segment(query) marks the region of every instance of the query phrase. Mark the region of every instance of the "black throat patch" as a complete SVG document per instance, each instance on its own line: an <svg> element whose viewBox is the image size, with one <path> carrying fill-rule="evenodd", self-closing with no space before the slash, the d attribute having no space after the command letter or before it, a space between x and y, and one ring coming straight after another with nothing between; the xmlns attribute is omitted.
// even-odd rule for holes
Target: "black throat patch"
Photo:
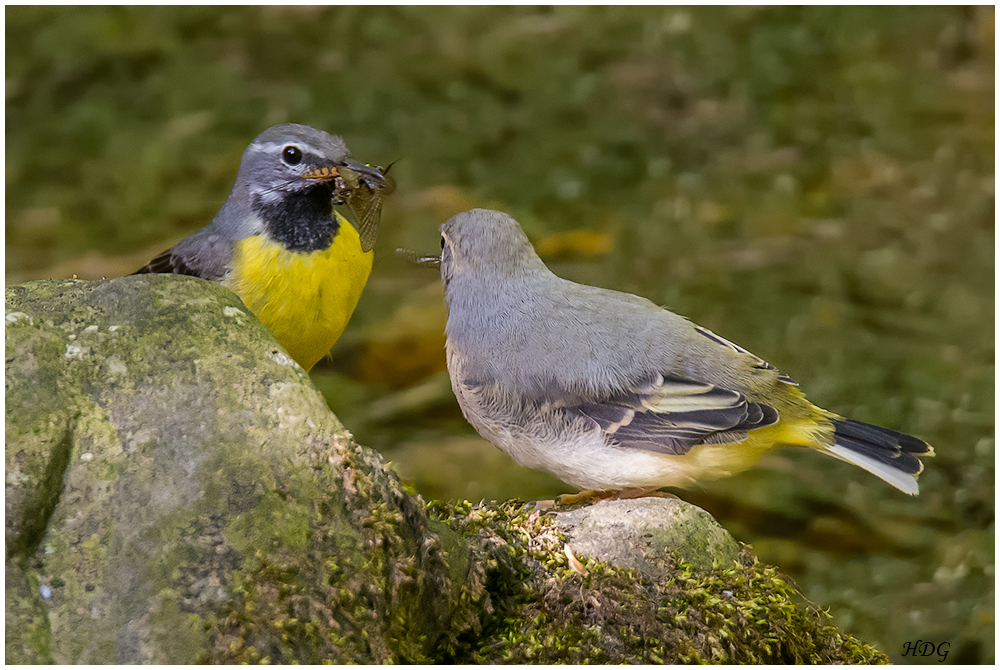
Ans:
<svg viewBox="0 0 1000 670"><path fill-rule="evenodd" d="M271 203L262 203L258 195L254 199L253 208L265 223L268 232L273 239L292 251L309 252L322 250L329 247L338 229L339 225L333 216L331 190L326 184L319 184L314 187L298 192L286 193L281 200Z"/></svg>

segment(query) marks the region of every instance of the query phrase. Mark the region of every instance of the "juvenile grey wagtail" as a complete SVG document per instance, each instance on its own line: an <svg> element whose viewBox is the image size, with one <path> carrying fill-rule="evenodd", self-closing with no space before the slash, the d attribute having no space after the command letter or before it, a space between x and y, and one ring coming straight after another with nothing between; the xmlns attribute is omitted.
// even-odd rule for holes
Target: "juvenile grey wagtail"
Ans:
<svg viewBox="0 0 1000 670"><path fill-rule="evenodd" d="M232 192L210 224L175 245L136 273L181 273L222 282L237 294L301 366L309 371L330 349L342 333L357 304L371 270L382 195L391 186L381 169L351 161L343 139L305 125L285 124L266 129L245 149ZM333 207L345 204L353 207L357 229Z"/></svg>
<svg viewBox="0 0 1000 670"><path fill-rule="evenodd" d="M596 491L636 490L632 496L666 486L683 486L736 474L752 466L767 450L778 446L807 447L861 467L908 494L918 494L917 477L924 467L918 457L934 455L928 443L897 431L844 418L812 405L789 377L749 351L641 297L563 280L548 270L515 220L500 212L476 209L455 216L441 226L442 244L440 267L448 311L446 355L454 393L465 416L481 435L524 466L545 471L578 488Z"/></svg>

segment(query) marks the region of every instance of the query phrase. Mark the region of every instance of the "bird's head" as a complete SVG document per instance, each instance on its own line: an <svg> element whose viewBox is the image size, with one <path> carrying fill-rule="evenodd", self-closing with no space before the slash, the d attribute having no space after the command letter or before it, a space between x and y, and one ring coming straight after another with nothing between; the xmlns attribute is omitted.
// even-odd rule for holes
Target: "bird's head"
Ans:
<svg viewBox="0 0 1000 670"><path fill-rule="evenodd" d="M345 190L360 177L372 185L385 183L385 177L378 168L362 164L350 159L350 152L342 139L311 127L297 124L284 124L272 127L260 134L248 147L244 153L239 170L238 181L244 183L251 198L265 204L277 202L289 194L299 193L322 186L330 190L334 199L348 197L350 193L337 193L338 189Z"/></svg>
<svg viewBox="0 0 1000 670"><path fill-rule="evenodd" d="M497 278L502 277L516 277L525 273L546 268L516 220L504 213L485 209L474 209L455 216L440 226L442 241L441 267L442 279L446 287L453 278L464 276Z"/></svg>
<svg viewBox="0 0 1000 670"><path fill-rule="evenodd" d="M235 187L224 210L226 216L244 226L249 222L261 227L291 250L310 251L327 248L339 224L333 218L333 206L349 205L348 211L355 211L353 225L358 229L363 252L371 251L376 239L380 208L370 206L380 204L382 195L390 191L392 185L381 169L353 161L343 139L305 125L284 124L270 128L259 135L244 152ZM357 203L367 204L357 217Z"/></svg>

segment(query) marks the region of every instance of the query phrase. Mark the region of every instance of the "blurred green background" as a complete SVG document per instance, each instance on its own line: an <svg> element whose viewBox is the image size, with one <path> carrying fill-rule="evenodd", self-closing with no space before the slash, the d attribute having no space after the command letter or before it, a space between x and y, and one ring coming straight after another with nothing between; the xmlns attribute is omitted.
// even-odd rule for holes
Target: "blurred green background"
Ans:
<svg viewBox="0 0 1000 670"><path fill-rule="evenodd" d="M909 498L858 469L807 453L780 451L744 475L680 494L707 509L764 560L778 565L844 629L878 644L896 661L938 662L901 656L906 641L950 642L949 664L994 662L994 15L993 8L357 8L6 8L6 280L124 275L210 220L231 187L243 148L271 124L295 120L343 135L359 160L393 166L399 188L386 205L373 274L348 331L312 376L361 443L377 448L426 498L537 499L572 490L552 478L519 468L474 433L461 417L444 372L442 298L437 276L396 256L396 247L436 253L438 223L474 205L502 209L517 217L555 273L575 280L641 294L747 347L795 378L814 402L838 413L914 433L935 445L918 498Z"/></svg>

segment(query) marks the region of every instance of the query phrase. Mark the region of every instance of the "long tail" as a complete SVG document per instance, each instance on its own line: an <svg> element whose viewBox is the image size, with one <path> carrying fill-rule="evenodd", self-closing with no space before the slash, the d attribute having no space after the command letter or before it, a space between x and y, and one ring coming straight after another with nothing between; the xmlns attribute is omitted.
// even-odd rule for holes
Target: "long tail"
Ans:
<svg viewBox="0 0 1000 670"><path fill-rule="evenodd" d="M852 420L833 420L835 444L827 448L829 454L863 468L904 492L914 496L919 493L917 478L923 469L923 464L916 455L933 456L935 451L929 444L916 438L887 428Z"/></svg>

